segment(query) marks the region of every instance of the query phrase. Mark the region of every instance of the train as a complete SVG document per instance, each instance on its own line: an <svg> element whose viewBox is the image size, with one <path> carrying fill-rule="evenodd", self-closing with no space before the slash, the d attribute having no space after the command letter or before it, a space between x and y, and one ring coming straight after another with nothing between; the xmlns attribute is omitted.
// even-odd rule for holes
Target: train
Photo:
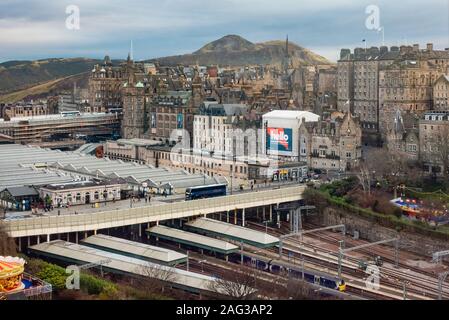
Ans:
<svg viewBox="0 0 449 320"><path fill-rule="evenodd" d="M227 185L225 184L216 184L212 185L207 185L187 188L185 194L185 201L194 200L208 198L218 197L227 195Z"/></svg>
<svg viewBox="0 0 449 320"><path fill-rule="evenodd" d="M346 284L344 280L337 277L330 276L317 271L307 270L302 271L301 268L292 265L288 265L287 263L271 259L250 253L244 252L243 255L243 264L254 268L275 274L285 274L297 279L303 279L307 282L324 287L342 292L346 292ZM229 255L229 261L240 264L241 262L242 256L241 252Z"/></svg>

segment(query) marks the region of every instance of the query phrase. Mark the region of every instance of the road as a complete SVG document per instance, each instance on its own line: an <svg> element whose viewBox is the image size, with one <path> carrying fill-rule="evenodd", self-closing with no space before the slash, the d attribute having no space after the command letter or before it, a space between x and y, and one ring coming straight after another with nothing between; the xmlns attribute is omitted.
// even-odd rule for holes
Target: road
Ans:
<svg viewBox="0 0 449 320"><path fill-rule="evenodd" d="M113 202L100 203L99 208L92 207L92 204L71 206L70 208L55 208L51 211L45 211L39 208L38 216L49 216L83 214L124 209L129 208L137 208L148 207L165 203L172 203L185 201L185 194L176 194L174 195L170 195L166 197L160 195L152 197L149 203L142 199L133 201L129 199L121 200ZM233 190L232 194L241 194L282 188L299 184L296 182L284 182L278 183L259 184L255 185L253 189L248 188L241 190L238 187ZM13 220L31 218L34 216L31 211L11 211L6 213L6 220ZM227 195L232 195L229 191Z"/></svg>

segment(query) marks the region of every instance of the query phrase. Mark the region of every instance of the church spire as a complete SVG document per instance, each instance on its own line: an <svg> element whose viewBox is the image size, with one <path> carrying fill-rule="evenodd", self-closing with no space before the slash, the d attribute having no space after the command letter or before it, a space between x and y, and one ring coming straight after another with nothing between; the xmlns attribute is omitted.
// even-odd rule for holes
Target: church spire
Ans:
<svg viewBox="0 0 449 320"><path fill-rule="evenodd" d="M130 62L134 60L133 55L133 42L131 39L130 45L130 49L128 53L127 61Z"/></svg>

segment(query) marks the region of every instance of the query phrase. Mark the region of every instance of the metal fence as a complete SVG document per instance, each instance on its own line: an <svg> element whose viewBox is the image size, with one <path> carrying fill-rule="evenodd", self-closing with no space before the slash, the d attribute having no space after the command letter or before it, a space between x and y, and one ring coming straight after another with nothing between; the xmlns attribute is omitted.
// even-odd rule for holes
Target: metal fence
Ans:
<svg viewBox="0 0 449 320"><path fill-rule="evenodd" d="M240 194L223 197L181 202L161 204L137 208L118 209L111 211L88 213L75 215L36 217L19 220L6 221L2 221L0 225L1 229L12 237L21 237L26 236L85 231L103 229L180 218L191 216L204 215L212 213L230 211L236 209L241 209L300 200L305 189L304 185L303 186L287 187L274 190L263 191Z"/></svg>

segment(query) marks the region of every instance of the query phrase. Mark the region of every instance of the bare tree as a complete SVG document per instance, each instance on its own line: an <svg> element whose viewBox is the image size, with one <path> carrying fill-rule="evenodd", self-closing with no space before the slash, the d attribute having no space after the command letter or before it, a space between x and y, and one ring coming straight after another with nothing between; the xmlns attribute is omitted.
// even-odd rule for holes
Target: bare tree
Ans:
<svg viewBox="0 0 449 320"><path fill-rule="evenodd" d="M210 282L210 290L219 294L224 295L230 298L237 300L246 300L254 298L258 291L256 288L256 280L257 278L254 271L249 268L245 267L241 267L231 271L224 274L222 278L216 278L214 281Z"/></svg>
<svg viewBox="0 0 449 320"><path fill-rule="evenodd" d="M311 285L304 281L290 277L289 278L286 285L286 292L288 296L288 299L295 300L303 300L320 299L320 295L311 287Z"/></svg>
<svg viewBox="0 0 449 320"><path fill-rule="evenodd" d="M383 148L369 149L365 154L364 166L366 167L360 170L366 171L363 173L366 175L368 171L372 176L371 180L374 179L386 180L389 184L395 185L408 181L419 178L419 170L416 162L414 162L408 158L404 154Z"/></svg>
<svg viewBox="0 0 449 320"><path fill-rule="evenodd" d="M360 165L359 170L358 174L357 172L357 177L361 186L362 186L364 193L371 195L371 173L369 169L369 165L365 163L365 164Z"/></svg>
<svg viewBox="0 0 449 320"><path fill-rule="evenodd" d="M174 272L173 268L152 263L148 263L147 265L140 267L138 273L144 276L144 280L140 283L148 290L153 291L158 291L163 293L167 287L170 287L170 283L175 282L177 278L177 274Z"/></svg>

